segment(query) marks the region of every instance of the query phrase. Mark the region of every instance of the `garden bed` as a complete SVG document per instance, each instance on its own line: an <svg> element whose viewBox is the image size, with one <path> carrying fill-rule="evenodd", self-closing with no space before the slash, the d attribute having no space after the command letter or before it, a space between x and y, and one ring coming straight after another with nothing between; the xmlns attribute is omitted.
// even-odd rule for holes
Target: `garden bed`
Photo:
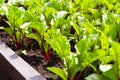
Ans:
<svg viewBox="0 0 120 80"><path fill-rule="evenodd" d="M16 55L18 55L22 58L41 74L44 77L48 80L94 80L92 79L99 80L120 80L120 43L120 6L120 2L117 0L110 1L108 0L102 1L104 0L81 0L83 1L77 0L21 0L16 0L18 1L10 0L5 1L3 0L0 3L0 40L4 42L7 45L14 51Z"/></svg>
<svg viewBox="0 0 120 80"><path fill-rule="evenodd" d="M53 78L51 77L59 79L57 78L59 77L50 72L45 68L53 66L59 67L63 67L62 66L59 59L56 55L52 55L51 53L51 57L52 57L49 62L44 61L43 55L41 55L41 50L39 49L36 48L38 47L34 47L34 49L27 50L27 54L26 55L22 54L20 54L20 58L21 57L28 63L36 70L44 77L48 80L51 80ZM15 46L13 46L10 42L10 38L7 34L6 32L2 31L0 31L0 40L1 40L7 44L10 48L16 52L16 54L19 53L20 50L17 50ZM17 61L16 63L18 63Z"/></svg>

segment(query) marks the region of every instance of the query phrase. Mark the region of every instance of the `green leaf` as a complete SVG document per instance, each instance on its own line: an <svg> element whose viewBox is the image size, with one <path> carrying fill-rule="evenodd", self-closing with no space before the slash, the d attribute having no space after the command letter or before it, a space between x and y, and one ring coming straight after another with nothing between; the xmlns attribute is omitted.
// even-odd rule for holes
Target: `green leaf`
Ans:
<svg viewBox="0 0 120 80"><path fill-rule="evenodd" d="M22 14L23 14L21 10L17 7L13 6L10 6L8 9L8 13L6 13L7 18L12 27L19 27L17 21L19 19L20 19Z"/></svg>
<svg viewBox="0 0 120 80"><path fill-rule="evenodd" d="M85 78L85 80L110 80L110 79L104 76L97 74L93 73L95 74L92 74Z"/></svg>
<svg viewBox="0 0 120 80"><path fill-rule="evenodd" d="M57 12L54 8L50 7L46 7L46 9L44 13L46 17L48 20L52 18Z"/></svg>
<svg viewBox="0 0 120 80"><path fill-rule="evenodd" d="M118 62L120 63L120 53L119 55L120 49L120 43L115 42L111 42L112 46L113 49L116 55L116 57L119 57L117 58L119 61Z"/></svg>
<svg viewBox="0 0 120 80"><path fill-rule="evenodd" d="M67 41L67 37L63 36L59 33L58 32L56 29L49 29L48 32L43 36L45 36L45 40L49 43L54 50L56 50L57 54L59 55L62 60L63 60L65 56L70 55L70 45L68 39Z"/></svg>
<svg viewBox="0 0 120 80"><path fill-rule="evenodd" d="M84 22L83 25L89 33L89 34L93 34L97 33L97 29L95 29L95 27L91 24L87 22Z"/></svg>
<svg viewBox="0 0 120 80"><path fill-rule="evenodd" d="M2 4L4 0L0 0L0 4Z"/></svg>
<svg viewBox="0 0 120 80"><path fill-rule="evenodd" d="M63 80L67 80L67 78L68 76L66 71L62 69L53 67L48 67L47 69L52 72L56 74L62 78Z"/></svg>
<svg viewBox="0 0 120 80"><path fill-rule="evenodd" d="M57 19L64 18L67 13L66 11L58 11L56 17Z"/></svg>
<svg viewBox="0 0 120 80"><path fill-rule="evenodd" d="M27 34L27 37L31 38L36 40L40 46L41 48L41 39L39 34Z"/></svg>
<svg viewBox="0 0 120 80"><path fill-rule="evenodd" d="M5 30L3 31L7 32L12 38L14 31L12 28L8 27L9 28L1 27L0 28L0 29Z"/></svg>
<svg viewBox="0 0 120 80"><path fill-rule="evenodd" d="M76 58L72 58L69 65L69 69L70 73L69 74L71 79L73 79L77 73L78 72L82 70L83 68L83 66L82 66L80 61L79 61L78 57L74 57ZM70 66L70 64L71 64L71 65Z"/></svg>
<svg viewBox="0 0 120 80"><path fill-rule="evenodd" d="M116 25L115 24L111 24L110 31L109 30L111 38L114 40L116 40L117 36L117 32Z"/></svg>
<svg viewBox="0 0 120 80"><path fill-rule="evenodd" d="M75 4L78 5L79 5L81 1L79 0L74 0Z"/></svg>
<svg viewBox="0 0 120 80"><path fill-rule="evenodd" d="M81 8L83 12L87 12L89 7L90 7L90 0L82 0L80 4Z"/></svg>
<svg viewBox="0 0 120 80"><path fill-rule="evenodd" d="M81 39L77 44L76 47L77 51L81 53L79 54L84 54L86 51L86 44L87 44L85 39Z"/></svg>
<svg viewBox="0 0 120 80"><path fill-rule="evenodd" d="M23 29L25 28L31 24L31 22L27 22L23 24L19 27Z"/></svg>
<svg viewBox="0 0 120 80"><path fill-rule="evenodd" d="M103 21L104 31L103 32L108 36L106 37L110 37L112 40L116 40L117 36L117 25L116 20L113 14L109 13L108 13L104 15L103 16Z"/></svg>
<svg viewBox="0 0 120 80"><path fill-rule="evenodd" d="M117 65L115 64L113 64L112 68L108 71L104 72L103 75L109 78L109 80L118 80L119 76L118 74Z"/></svg>
<svg viewBox="0 0 120 80"><path fill-rule="evenodd" d="M108 40L109 40L107 36L103 33L102 34L100 37L101 45L102 49L108 49L109 48L109 44L110 44Z"/></svg>
<svg viewBox="0 0 120 80"><path fill-rule="evenodd" d="M119 28L120 24L118 24L117 27L117 32L119 33L117 33L120 39L120 26Z"/></svg>
<svg viewBox="0 0 120 80"><path fill-rule="evenodd" d="M99 58L102 64L106 64L114 60L114 57L115 56L111 55L114 53L108 50L102 49L97 49L96 52L99 56ZM111 54L111 53L112 53L112 54Z"/></svg>
<svg viewBox="0 0 120 80"><path fill-rule="evenodd" d="M73 26L78 36L79 34L80 36L81 31L80 33L80 27L75 23L74 22Z"/></svg>
<svg viewBox="0 0 120 80"><path fill-rule="evenodd" d="M102 63L99 67L102 72L105 72L111 69L112 67L112 65L110 64L102 65Z"/></svg>
<svg viewBox="0 0 120 80"><path fill-rule="evenodd" d="M43 35L46 31L48 27L42 23L37 21L35 21L31 23L29 27L32 28L33 28L38 31L40 35Z"/></svg>
<svg viewBox="0 0 120 80"><path fill-rule="evenodd" d="M115 42L111 42L113 51L114 51L114 55L116 63L116 65L115 65L117 69L116 72L117 70L116 75L118 77L119 77L120 71L120 43Z"/></svg>

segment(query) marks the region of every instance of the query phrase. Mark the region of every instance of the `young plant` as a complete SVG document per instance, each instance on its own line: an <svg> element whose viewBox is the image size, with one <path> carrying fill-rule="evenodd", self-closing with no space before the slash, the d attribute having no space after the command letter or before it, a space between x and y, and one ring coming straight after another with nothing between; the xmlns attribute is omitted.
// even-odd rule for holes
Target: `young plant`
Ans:
<svg viewBox="0 0 120 80"><path fill-rule="evenodd" d="M92 65L91 63L98 59L99 59L99 57L96 52L93 52L93 53L89 51L90 47L92 47L96 42L96 40L91 39L95 36L92 36L92 35L87 38L88 39L83 39L78 42L76 46L77 51L76 53L72 53L70 49L69 39L68 41L67 38L68 37L63 36L60 34L60 30L58 28L57 30L53 28L52 28L48 30L46 34L45 32L45 39L51 46L56 52L56 53L60 58L63 65L63 69L52 67L50 67L46 68L59 76L64 80L79 80L81 76L82 73L86 67ZM78 74L79 72L79 76Z"/></svg>
<svg viewBox="0 0 120 80"><path fill-rule="evenodd" d="M41 10L40 11L40 6L36 7L31 8L32 11L33 9L35 10L31 12L31 11L28 12L32 15L30 17L32 18L31 21L32 22L30 26L28 27L34 30L34 32L31 32L26 35L29 39L30 38L35 39L38 43L40 47L42 52L41 53L43 54L46 61L49 61L50 57L50 45L46 42L44 38L44 34L46 33L47 29L51 27L49 24L49 22L52 20L50 19L54 17L53 16L56 12L56 10L52 8L43 6L44 7L41 7L43 10ZM44 12L41 12L42 11Z"/></svg>
<svg viewBox="0 0 120 80"><path fill-rule="evenodd" d="M120 61L118 60L120 60L119 56L120 56L119 52L120 48L119 50L120 46L120 44L112 40L108 41L108 39L104 33L104 35L102 34L101 38L103 38L102 41L103 42L102 45L107 43L107 46L106 44L105 47L103 46L104 49L98 49L97 52L99 56L102 56L100 57L99 58L101 62L99 65L99 69L101 72L102 73L97 73L91 74L84 79L88 80L92 80L94 78L97 80L120 80L120 74L119 76L120 72ZM111 44L111 46L109 49L108 45L109 47ZM109 43L109 45L108 44Z"/></svg>
<svg viewBox="0 0 120 80"><path fill-rule="evenodd" d="M5 22L7 22L9 26L7 27L0 27L0 29L2 29L6 31L9 35L10 36L12 41L18 49L20 49L22 45L22 41L25 36L25 32L26 28L25 30L26 26L27 26L31 23L27 22L25 22L24 17L24 9L22 8L17 7L13 5L12 6L4 5L2 7L5 12L5 16L6 16L8 21Z"/></svg>
<svg viewBox="0 0 120 80"><path fill-rule="evenodd" d="M30 28L34 30L34 33L33 31L30 33L29 33L26 35L28 38L35 39L38 43L40 47L42 52L41 52L44 56L44 57L47 62L50 58L50 47L46 41L44 39L44 34L48 28L48 27L45 22L44 17L41 13L41 17L40 15L41 19L41 22L36 20L37 21L33 21L29 27ZM42 20L42 18L43 18L43 19Z"/></svg>

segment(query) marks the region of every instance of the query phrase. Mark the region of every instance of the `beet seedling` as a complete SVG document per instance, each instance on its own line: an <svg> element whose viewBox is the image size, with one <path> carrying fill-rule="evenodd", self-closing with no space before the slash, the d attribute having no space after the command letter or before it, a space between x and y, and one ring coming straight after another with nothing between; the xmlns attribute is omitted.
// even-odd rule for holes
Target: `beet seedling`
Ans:
<svg viewBox="0 0 120 80"><path fill-rule="evenodd" d="M25 17L24 14L24 9L23 8L19 8L13 5L11 6L5 6L4 4L3 9L5 12L5 16L6 16L8 21L5 22L7 22L9 26L7 27L0 27L0 29L5 30L9 35L12 41L15 45L17 48L18 49L20 49L22 47L22 43L23 39L25 36L25 32L26 28L25 30L26 26L27 26L31 23L27 22L25 22L24 17Z"/></svg>

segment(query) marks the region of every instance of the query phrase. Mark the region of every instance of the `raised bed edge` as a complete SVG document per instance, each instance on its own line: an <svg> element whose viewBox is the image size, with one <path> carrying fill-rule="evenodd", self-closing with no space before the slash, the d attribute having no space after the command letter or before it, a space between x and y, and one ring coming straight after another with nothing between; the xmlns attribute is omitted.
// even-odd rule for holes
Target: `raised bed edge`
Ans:
<svg viewBox="0 0 120 80"><path fill-rule="evenodd" d="M9 72L8 73L12 78L12 80L47 80L43 77L34 69L26 62L20 57L12 50L4 43L1 41L0 42L0 66L5 69L5 71Z"/></svg>

